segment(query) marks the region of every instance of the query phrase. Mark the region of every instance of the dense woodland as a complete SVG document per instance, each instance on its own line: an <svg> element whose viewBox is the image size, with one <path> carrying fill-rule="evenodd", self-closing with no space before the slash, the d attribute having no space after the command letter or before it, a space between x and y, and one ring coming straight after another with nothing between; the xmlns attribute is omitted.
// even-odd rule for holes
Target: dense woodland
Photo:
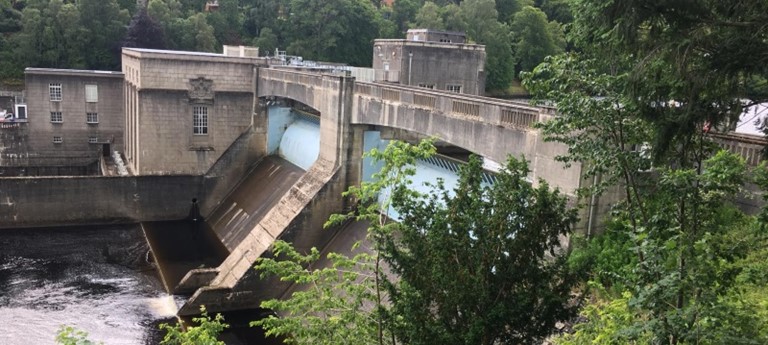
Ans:
<svg viewBox="0 0 768 345"><path fill-rule="evenodd" d="M68 68L118 70L120 46L130 46L211 52L220 51L223 44L258 46L263 54L274 54L275 47L306 59L348 63L355 66L370 67L372 58L372 46L374 38L404 38L408 28L426 28L466 32L471 41L487 45L487 87L492 90L506 90L521 70L530 70L548 55L562 52L565 48L563 25L573 20L566 0L482 0L450 1L397 0L392 7L382 6L378 0L219 0L219 10L211 12L204 12L206 0L148 0L145 12L138 8L135 0L0 0L0 80L20 78L24 67Z"/></svg>

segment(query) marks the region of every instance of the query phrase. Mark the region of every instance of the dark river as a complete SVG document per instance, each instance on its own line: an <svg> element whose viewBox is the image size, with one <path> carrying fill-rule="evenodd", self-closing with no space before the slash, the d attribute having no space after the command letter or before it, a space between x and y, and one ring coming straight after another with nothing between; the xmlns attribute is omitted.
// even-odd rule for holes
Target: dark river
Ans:
<svg viewBox="0 0 768 345"><path fill-rule="evenodd" d="M147 246L138 224L92 227L0 230L0 345L53 344L58 329L63 325L70 325L89 333L89 339L111 345L157 344L162 337L158 329L158 323L173 321L177 308L174 298L164 292L153 268L147 261Z"/></svg>

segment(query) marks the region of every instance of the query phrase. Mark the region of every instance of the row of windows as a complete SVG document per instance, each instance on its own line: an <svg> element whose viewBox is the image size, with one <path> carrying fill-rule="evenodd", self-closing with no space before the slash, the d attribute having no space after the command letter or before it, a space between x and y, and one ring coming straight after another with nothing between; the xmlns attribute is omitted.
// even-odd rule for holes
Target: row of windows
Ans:
<svg viewBox="0 0 768 345"><path fill-rule="evenodd" d="M62 112L57 111L55 112L50 112L50 121L53 123L63 123L63 117ZM98 124L99 120L98 119L98 113L93 112L89 112L87 113L86 114L86 123L91 124Z"/></svg>
<svg viewBox="0 0 768 345"><path fill-rule="evenodd" d="M57 102L62 101L63 96L62 89L62 85L59 83L50 83L49 86L49 93L50 101ZM85 87L85 101L89 103L94 103L98 102L98 86L94 84L86 84Z"/></svg>
<svg viewBox="0 0 768 345"><path fill-rule="evenodd" d="M58 144L64 143L63 142L63 137L61 136L53 136L53 143ZM94 144L98 143L98 138L93 136L92 136L88 138L88 143Z"/></svg>
<svg viewBox="0 0 768 345"><path fill-rule="evenodd" d="M461 93L462 87L461 85L452 85L448 84L450 85L446 85L446 90L450 92ZM435 89L435 85L434 84L420 83L419 82L418 87L430 89Z"/></svg>

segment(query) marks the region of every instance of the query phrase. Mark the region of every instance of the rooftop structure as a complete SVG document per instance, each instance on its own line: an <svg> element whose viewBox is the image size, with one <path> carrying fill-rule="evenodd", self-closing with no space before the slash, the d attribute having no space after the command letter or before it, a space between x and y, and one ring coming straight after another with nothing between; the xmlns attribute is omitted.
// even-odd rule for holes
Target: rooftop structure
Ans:
<svg viewBox="0 0 768 345"><path fill-rule="evenodd" d="M374 81L421 87L425 88L478 95L483 95L485 87L485 46L481 45L464 43L466 39L464 33L446 32L423 29L408 30L408 39L378 39L374 41L373 66L375 73Z"/></svg>

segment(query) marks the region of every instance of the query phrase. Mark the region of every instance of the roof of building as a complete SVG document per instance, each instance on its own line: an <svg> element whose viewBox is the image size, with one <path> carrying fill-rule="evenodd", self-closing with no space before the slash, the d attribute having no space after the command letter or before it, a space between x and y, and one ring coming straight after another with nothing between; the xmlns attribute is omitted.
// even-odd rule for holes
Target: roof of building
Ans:
<svg viewBox="0 0 768 345"><path fill-rule="evenodd" d="M43 68L33 68L29 67L25 69L25 74L37 74L60 75L66 75L81 76L85 75L90 76L121 77L123 77L123 72L117 71L89 70L67 69Z"/></svg>
<svg viewBox="0 0 768 345"><path fill-rule="evenodd" d="M466 32L454 31L447 31L431 29L420 28L418 29L410 29L406 31L409 32L424 32L442 34L457 35L462 36L466 36Z"/></svg>
<svg viewBox="0 0 768 345"><path fill-rule="evenodd" d="M263 58L255 57L228 56L220 53L198 52L187 51L169 50L150 49L142 48L127 48L123 48L123 54L140 58L153 58L175 60L186 60L190 61L194 60L203 61L237 63L247 63L251 64L257 61L264 60Z"/></svg>
<svg viewBox="0 0 768 345"><path fill-rule="evenodd" d="M401 45L416 46L425 46L431 47L453 49L476 50L485 50L485 45L464 43L450 43L430 41L416 41L404 39L374 39L374 45L379 44Z"/></svg>

